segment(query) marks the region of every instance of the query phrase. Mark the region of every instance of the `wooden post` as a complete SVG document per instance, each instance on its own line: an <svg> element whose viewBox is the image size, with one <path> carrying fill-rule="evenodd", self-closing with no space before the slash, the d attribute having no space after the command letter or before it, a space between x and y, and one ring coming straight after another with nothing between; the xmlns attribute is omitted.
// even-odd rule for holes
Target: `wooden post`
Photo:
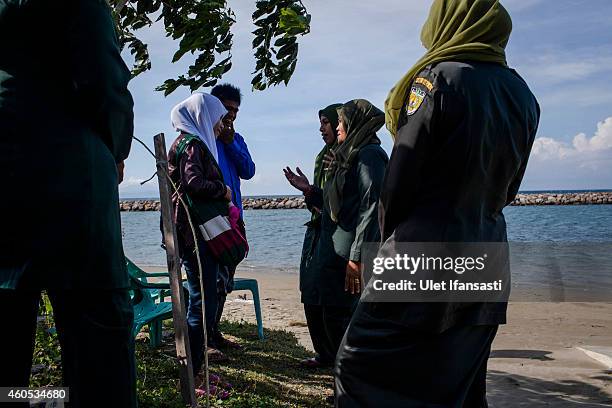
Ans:
<svg viewBox="0 0 612 408"><path fill-rule="evenodd" d="M185 300L183 294L182 277L180 260L178 253L176 229L172 217L171 186L166 176L168 172L168 164L164 134L160 133L154 137L154 141L159 187L164 240L166 246L167 262L170 279L171 294L177 358L180 370L181 391L184 402L191 407L197 407L192 363L186 318Z"/></svg>

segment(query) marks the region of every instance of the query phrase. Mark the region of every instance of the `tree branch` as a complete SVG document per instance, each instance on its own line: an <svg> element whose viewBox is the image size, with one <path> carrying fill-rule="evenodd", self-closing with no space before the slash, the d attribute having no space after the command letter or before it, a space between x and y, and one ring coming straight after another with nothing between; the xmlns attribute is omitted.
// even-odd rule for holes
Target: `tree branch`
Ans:
<svg viewBox="0 0 612 408"><path fill-rule="evenodd" d="M194 57L194 61L189 67L187 73L168 79L156 89L167 95L182 86L188 86L192 92L202 87L214 86L231 68L233 37L231 28L235 22L235 15L224 0L108 0L117 21L119 37L123 48L127 46L134 57L134 65L131 73L135 76L152 68L147 45L136 36L136 31L161 21L165 26L166 36L178 41L178 48L173 57L173 63L181 60L188 54ZM306 34L310 31L310 17L301 0L258 0L252 17L255 24L259 27L254 33L253 47L256 63L252 85L254 90L262 90L281 83L288 83L296 68L298 55L297 37Z"/></svg>

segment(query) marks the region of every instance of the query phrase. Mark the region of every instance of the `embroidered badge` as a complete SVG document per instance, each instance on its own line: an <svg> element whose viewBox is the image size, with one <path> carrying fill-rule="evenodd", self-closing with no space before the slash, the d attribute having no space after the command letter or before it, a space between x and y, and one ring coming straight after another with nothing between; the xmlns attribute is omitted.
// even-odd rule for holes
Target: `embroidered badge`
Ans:
<svg viewBox="0 0 612 408"><path fill-rule="evenodd" d="M409 116L414 114L418 110L422 103L426 95L426 92L418 87L413 86L411 90L408 103L406 109Z"/></svg>
<svg viewBox="0 0 612 408"><path fill-rule="evenodd" d="M420 84L426 87L428 91L431 91L433 88L433 84L428 80L424 78L420 77L419 77L415 79L414 83L416 84Z"/></svg>

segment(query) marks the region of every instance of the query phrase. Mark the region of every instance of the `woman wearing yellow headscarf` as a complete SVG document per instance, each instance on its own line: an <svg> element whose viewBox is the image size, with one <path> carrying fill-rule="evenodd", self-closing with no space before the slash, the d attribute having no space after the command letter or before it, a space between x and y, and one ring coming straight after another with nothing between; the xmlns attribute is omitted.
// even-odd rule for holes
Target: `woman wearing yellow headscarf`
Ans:
<svg viewBox="0 0 612 408"><path fill-rule="evenodd" d="M462 242L499 242L506 245L506 225L502 209L515 198L523 176L539 120L539 105L524 80L507 66L505 52L512 26L510 17L498 0L434 0L421 37L427 52L394 87L386 102L386 124L396 140L386 172L381 193L379 222L385 254L405 255L401 245L412 242L453 243ZM470 303L460 303L449 297L416 303L414 292L375 291L368 284L350 323L337 356L335 371L337 407L486 407L486 371L491 345L499 325L506 322L506 299L486 304L476 294ZM418 279L435 279L436 275L420 269ZM419 300L427 300L421 291ZM384 281L385 274L376 276Z"/></svg>
<svg viewBox="0 0 612 408"><path fill-rule="evenodd" d="M407 93L417 76L426 66L445 61L476 61L496 63L505 66L507 65L505 50L512 28L512 22L508 13L498 1L493 0L485 1L463 0L435 0L431 8L429 17L422 29L421 36L421 42L427 50L426 54L406 73L391 91L385 103L386 124L388 129L395 138L400 112L404 106Z"/></svg>

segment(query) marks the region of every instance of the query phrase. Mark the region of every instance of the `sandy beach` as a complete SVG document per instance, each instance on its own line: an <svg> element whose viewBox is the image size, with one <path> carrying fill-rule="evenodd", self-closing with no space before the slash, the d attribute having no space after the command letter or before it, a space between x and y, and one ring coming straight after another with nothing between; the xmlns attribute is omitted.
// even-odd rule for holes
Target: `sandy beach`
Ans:
<svg viewBox="0 0 612 408"><path fill-rule="evenodd" d="M501 326L495 341L489 366L488 385L489 402L492 407L528 407L541 406L564 407L597 407L612 406L612 367L589 356L581 349L603 351L604 355L612 349L612 303L510 303L507 325ZM271 329L284 329L293 332L305 348L312 349L299 296L297 274L239 269L236 276L256 278L259 284L264 326ZM224 315L229 320L255 322L251 295L247 292L234 292L229 296Z"/></svg>
<svg viewBox="0 0 612 408"><path fill-rule="evenodd" d="M491 407L558 407L567 408L612 406L612 303L594 303L510 302L508 313L508 324L501 326L493 345L492 355L489 361L488 386L489 403ZM258 279L264 327L268 329L279 329L291 331L306 349L312 350L312 345L308 332L299 293L297 273L269 271L239 268L235 276ZM251 294L243 290L229 294L224 313L225 320L256 323ZM163 269L155 268L146 268L151 271Z"/></svg>

